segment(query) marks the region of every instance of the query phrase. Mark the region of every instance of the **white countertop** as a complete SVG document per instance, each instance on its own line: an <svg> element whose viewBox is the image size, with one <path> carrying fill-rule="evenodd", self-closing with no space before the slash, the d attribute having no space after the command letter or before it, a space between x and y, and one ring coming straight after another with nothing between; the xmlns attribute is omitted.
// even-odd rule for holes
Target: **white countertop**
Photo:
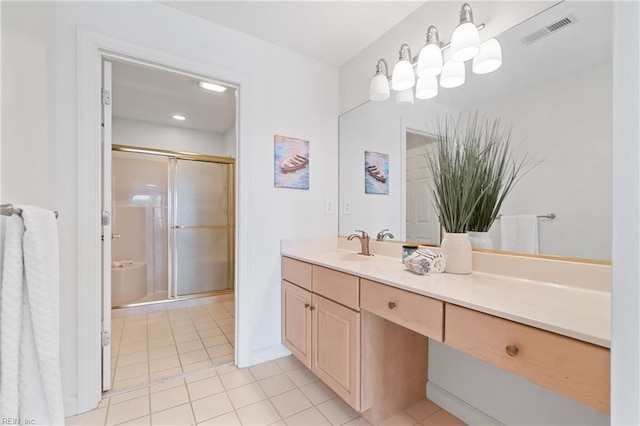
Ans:
<svg viewBox="0 0 640 426"><path fill-rule="evenodd" d="M399 258L378 255L371 257L360 256L351 251L337 249L321 248L306 249L299 246L282 249L282 255L334 269L412 292L560 334L605 347L610 347L611 335L611 292L590 290L564 285L476 272L469 275L442 274L432 273L421 276L405 270Z"/></svg>

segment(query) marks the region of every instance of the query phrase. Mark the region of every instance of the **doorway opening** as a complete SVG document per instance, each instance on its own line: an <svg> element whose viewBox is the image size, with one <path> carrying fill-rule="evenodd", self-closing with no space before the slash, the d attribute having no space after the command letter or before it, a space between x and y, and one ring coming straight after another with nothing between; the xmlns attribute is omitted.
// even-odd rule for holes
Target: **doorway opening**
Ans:
<svg viewBox="0 0 640 426"><path fill-rule="evenodd" d="M440 245L440 226L437 214L433 206L431 189L433 185L433 180L427 164L427 157L436 147L436 138L428 133L406 128L406 211L405 240L422 244L435 245Z"/></svg>
<svg viewBox="0 0 640 426"><path fill-rule="evenodd" d="M103 320L102 389L117 392L199 370L232 363L235 359L235 261L236 215L235 202L237 113L236 86L211 79L119 58L108 57L103 60L103 210L109 219L103 222Z"/></svg>

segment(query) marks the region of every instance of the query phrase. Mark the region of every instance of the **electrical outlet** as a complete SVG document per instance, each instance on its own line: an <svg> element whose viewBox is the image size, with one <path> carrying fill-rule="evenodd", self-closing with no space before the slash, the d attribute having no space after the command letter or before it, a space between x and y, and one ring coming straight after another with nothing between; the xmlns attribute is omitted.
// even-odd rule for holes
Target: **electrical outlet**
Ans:
<svg viewBox="0 0 640 426"><path fill-rule="evenodd" d="M351 213L351 202L348 200L344 200L343 205L343 214L348 215L352 214Z"/></svg>
<svg viewBox="0 0 640 426"><path fill-rule="evenodd" d="M330 215L335 214L335 204L333 200L331 199L326 199L325 202L325 213L326 215Z"/></svg>

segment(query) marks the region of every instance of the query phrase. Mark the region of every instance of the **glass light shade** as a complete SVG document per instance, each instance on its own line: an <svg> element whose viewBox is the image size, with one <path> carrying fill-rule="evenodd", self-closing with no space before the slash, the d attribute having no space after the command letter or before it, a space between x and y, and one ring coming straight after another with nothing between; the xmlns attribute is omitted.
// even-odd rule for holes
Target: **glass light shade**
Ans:
<svg viewBox="0 0 640 426"><path fill-rule="evenodd" d="M388 99L390 96L390 92L389 83L385 75L381 73L377 73L372 79L370 84L369 93L369 99L372 101L382 101Z"/></svg>
<svg viewBox="0 0 640 426"><path fill-rule="evenodd" d="M449 60L444 64L442 73L440 77L440 85L444 88L452 88L460 86L465 83L465 67L464 62L460 62Z"/></svg>
<svg viewBox="0 0 640 426"><path fill-rule="evenodd" d="M407 60L405 59L398 61L394 67L392 77L392 86L393 90L397 91L401 91L412 88L415 84L415 75L412 64Z"/></svg>
<svg viewBox="0 0 640 426"><path fill-rule="evenodd" d="M443 64L442 50L435 44L427 44L422 49L419 55L417 70L417 73L419 77L435 76L441 73Z"/></svg>
<svg viewBox="0 0 640 426"><path fill-rule="evenodd" d="M502 64L502 55L500 43L495 39L491 39L482 43L480 51L473 59L473 64L472 69L475 74L484 74L492 72L498 69Z"/></svg>
<svg viewBox="0 0 640 426"><path fill-rule="evenodd" d="M430 99L435 97L438 93L438 84L436 76L422 76L418 78L415 97L419 99Z"/></svg>
<svg viewBox="0 0 640 426"><path fill-rule="evenodd" d="M452 36L451 43L451 59L460 62L468 60L474 57L480 50L480 42L479 33L475 25L471 22L467 22L459 25L455 30Z"/></svg>
<svg viewBox="0 0 640 426"><path fill-rule="evenodd" d="M414 105L414 97L413 90L410 88L405 90L399 91L396 94L396 105L400 107L406 107Z"/></svg>

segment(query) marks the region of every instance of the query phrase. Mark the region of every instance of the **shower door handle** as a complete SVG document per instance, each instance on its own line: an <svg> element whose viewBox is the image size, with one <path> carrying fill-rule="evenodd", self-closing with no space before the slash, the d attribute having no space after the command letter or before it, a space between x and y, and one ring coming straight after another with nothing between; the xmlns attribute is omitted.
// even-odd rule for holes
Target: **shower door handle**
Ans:
<svg viewBox="0 0 640 426"><path fill-rule="evenodd" d="M112 234L111 237L112 239L119 238L122 236L119 234Z"/></svg>
<svg viewBox="0 0 640 426"><path fill-rule="evenodd" d="M172 228L177 229L182 229L186 228L185 226L181 225L177 225Z"/></svg>

